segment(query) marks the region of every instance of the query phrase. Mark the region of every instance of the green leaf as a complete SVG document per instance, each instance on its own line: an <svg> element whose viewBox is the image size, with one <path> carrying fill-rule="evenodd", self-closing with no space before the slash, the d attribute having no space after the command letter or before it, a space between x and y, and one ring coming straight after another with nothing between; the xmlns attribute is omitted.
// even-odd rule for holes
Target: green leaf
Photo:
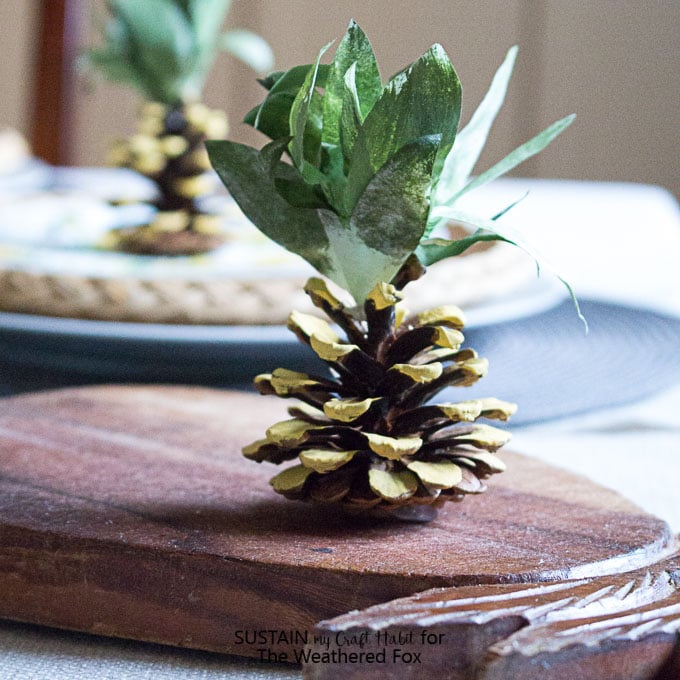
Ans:
<svg viewBox="0 0 680 680"><path fill-rule="evenodd" d="M192 30L187 18L179 7L164 0L146 0L142 3L135 0L116 0L111 2L112 11L124 25L130 37L130 57L147 88L149 96L165 103L171 103L178 99L183 99L188 93L184 92L185 80L194 68L196 58Z"/></svg>
<svg viewBox="0 0 680 680"><path fill-rule="evenodd" d="M356 86L356 66L354 63L348 70L345 75L343 86L343 94L339 135L343 158L348 164L351 157L352 152L361 123L361 117L358 93Z"/></svg>
<svg viewBox="0 0 680 680"><path fill-rule="evenodd" d="M294 166L284 163L280 163L275 169L274 183L279 193L291 206L303 208L310 208L314 209L321 208L328 209L329 206L319 185L313 185L306 182L303 176ZM283 139L281 143L283 146Z"/></svg>
<svg viewBox="0 0 680 680"><path fill-rule="evenodd" d="M306 175L303 160L307 160L313 164L315 160L318 162L317 156L321 141L320 124L317 117L313 117L314 112L318 114L321 105L315 90L317 76L320 59L332 43L329 43L321 49L313 66L308 72L302 85L296 95L290 111L290 134L292 138L289 147L291 157L295 165ZM317 105L313 104L316 99Z"/></svg>
<svg viewBox="0 0 680 680"><path fill-rule="evenodd" d="M501 175L541 150L573 121L571 116L555 123L473 181L467 181L505 95L517 48L512 48L494 78L489 91L456 143L461 104L461 84L443 48L437 45L391 79L381 91L373 50L361 29L352 21L330 66L320 64L323 48L314 63L271 74L259 82L269 91L261 105L249 111L245 120L275 140L259 153L243 145L214 142L208 146L217 171L248 217L276 242L297 253L347 291L361 304L377 283L391 280L414 251L425 265L462 253L477 241L505 240L533 253L508 228L499 228L497 221L512 205L487 221L455 209L452 204L466 192ZM422 238L433 224L450 218L477 228L471 235L457 241ZM280 162L286 148L294 165Z"/></svg>
<svg viewBox="0 0 680 680"><path fill-rule="evenodd" d="M528 189L521 197L517 199L497 213L491 219L495 221L499 219L517 205L521 202L529 195Z"/></svg>
<svg viewBox="0 0 680 680"><path fill-rule="evenodd" d="M84 54L81 64L85 67L95 69L108 80L115 82L126 83L146 92L146 88L145 84L137 71L125 61L121 60L119 54L110 51L106 49L91 49Z"/></svg>
<svg viewBox="0 0 680 680"><path fill-rule="evenodd" d="M299 90L303 85L310 70L316 66L317 71L316 80L317 87L325 87L329 71L329 65L323 64L307 64L294 67L285 72L281 77L277 78L276 82L271 86L270 93L273 94L281 92L287 92L296 95Z"/></svg>
<svg viewBox="0 0 680 680"><path fill-rule="evenodd" d="M429 208L428 189L435 157L440 141L440 135L436 134L421 138L401 148L380 170L371 181L357 203L352 215L350 225L357 229L362 240L369 247L396 258L405 258L415 249L423 233Z"/></svg>
<svg viewBox="0 0 680 680"><path fill-rule="evenodd" d="M498 234L481 229L477 229L472 235L456 240L450 240L438 238L423 240L416 249L416 255L422 264L427 267L441 260L460 255L472 246L479 242L490 241L507 241L509 240Z"/></svg>
<svg viewBox="0 0 680 680"><path fill-rule="evenodd" d="M444 206L439 206L433 209L434 217L441 217L494 234L500 238L478 238L478 240L502 240L519 247L534 259L538 269L545 269L561 281L566 288L572 300L579 318L583 323L587 333L588 323L581 312L579 304L571 285L550 266L544 257L535 251L533 247L526 243L522 235L516 230L506 225L500 226L496 219L488 220L457 209ZM429 254L425 251L419 250L419 254L425 252L425 256L435 256L436 250L430 250ZM443 257L437 257L436 261L448 256L444 253ZM500 215L507 211L501 211ZM470 238L475 237L476 232Z"/></svg>
<svg viewBox="0 0 680 680"><path fill-rule="evenodd" d="M139 67L135 56L134 39L126 25L115 13L105 24L103 31L104 42L102 48L90 48L83 53L82 65L99 71L105 78L114 82L125 83L137 88L146 96L150 96L154 89L153 81L146 83L147 74ZM115 4L110 11L115 12Z"/></svg>
<svg viewBox="0 0 680 680"><path fill-rule="evenodd" d="M497 178L513 169L521 163L540 152L574 121L575 113L559 120L513 151L502 160L467 184L446 201L446 205L452 206L462 195Z"/></svg>
<svg viewBox="0 0 680 680"><path fill-rule="evenodd" d="M277 83L279 79L285 75L286 71L277 71L270 73L265 77L256 79L259 84L267 90L271 90L273 86Z"/></svg>
<svg viewBox="0 0 680 680"><path fill-rule="evenodd" d="M289 120L290 112L295 96L287 92L278 92L269 96L266 101L250 110L244 119L245 123L250 125L266 135L273 140L288 136L290 131L289 126Z"/></svg>
<svg viewBox="0 0 680 680"><path fill-rule="evenodd" d="M512 73L518 49L515 45L508 52L503 63L495 74L488 92L467 125L458 133L453 147L446 158L441 176L437 185L436 204L447 204L447 198L455 194L468 180L485 144L491 127L504 101L509 80Z"/></svg>
<svg viewBox="0 0 680 680"><path fill-rule="evenodd" d="M273 52L268 44L263 38L256 34L245 29L234 29L222 35L220 41L220 46L251 68L258 72L264 72L273 67L274 59Z"/></svg>
<svg viewBox="0 0 680 680"><path fill-rule="evenodd" d="M300 208L318 209L316 208L331 209L323 193L317 189L319 185L308 185L300 175L300 179L287 177L275 177L275 185L279 193L286 201L289 205Z"/></svg>
<svg viewBox="0 0 680 680"><path fill-rule="evenodd" d="M330 71L324 94L324 125L322 138L324 143L336 144L340 143L340 126L345 88L345 75L350 67L354 66L358 107L362 120L371 109L381 94L382 85L373 49L367 37L355 22L351 21L345 35L338 46Z"/></svg>
<svg viewBox="0 0 680 680"><path fill-rule="evenodd" d="M357 303L362 303L372 288L381 281L390 281L416 247L424 231L429 207L427 191L439 142L439 135L432 135L415 141L399 150L381 169L371 181L358 202L348 224L329 211L318 211L329 238L329 256L332 269L331 279L350 292Z"/></svg>
<svg viewBox="0 0 680 680"><path fill-rule="evenodd" d="M344 159L341 148L335 145L322 145L321 150L321 169L323 178L321 184L324 193L330 206L342 217L349 217L349 215L345 210L345 201L347 186L347 179L344 173Z"/></svg>
<svg viewBox="0 0 680 680"><path fill-rule="evenodd" d="M212 52L217 44L220 30L229 11L231 4L231 0L184 0L185 12L189 18L198 44L203 52Z"/></svg>
<svg viewBox="0 0 680 680"><path fill-rule="evenodd" d="M248 146L229 141L207 141L206 146L212 165L244 213L264 234L290 251L301 256L323 274L331 267L327 257L328 240L322 224L315 211L291 206L277 191L274 178L282 164L279 159L289 140L285 138L265 146L260 152Z"/></svg>
<svg viewBox="0 0 680 680"><path fill-rule="evenodd" d="M349 172L349 187L352 202L356 200L377 170L403 146L421 137L434 134L442 134L442 149L447 151L453 143L460 115L461 97L459 80L443 48L439 45L435 45L409 67L392 78L385 87L382 94L363 122L354 145Z"/></svg>
<svg viewBox="0 0 680 680"><path fill-rule="evenodd" d="M285 72L276 72L259 81L265 88L269 89L269 93L263 102L249 111L244 118L244 122L254 127L273 139L277 139L290 134L290 116L292 105L310 70L314 65L307 64L294 67ZM329 66L324 64L319 64L317 70L316 85L323 88L327 78Z"/></svg>

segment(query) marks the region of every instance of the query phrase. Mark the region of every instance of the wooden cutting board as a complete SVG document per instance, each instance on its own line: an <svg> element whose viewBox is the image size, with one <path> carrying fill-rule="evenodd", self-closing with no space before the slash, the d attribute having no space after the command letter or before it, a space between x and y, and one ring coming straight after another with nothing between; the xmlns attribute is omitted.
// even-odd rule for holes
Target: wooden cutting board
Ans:
<svg viewBox="0 0 680 680"><path fill-rule="evenodd" d="M490 480L488 493L445 506L436 520L426 525L350 518L328 507L315 507L286 501L273 492L267 482L277 468L246 461L239 448L262 435L267 425L286 416L286 401L269 397L199 388L108 386L25 395L0 401L0 617L96 633L276 660L295 661L306 642L312 645L314 624L326 619L436 587L536 583L599 578L649 566L671 555L675 542L666 525L614 493L579 477L514 453L503 454L510 470Z"/></svg>

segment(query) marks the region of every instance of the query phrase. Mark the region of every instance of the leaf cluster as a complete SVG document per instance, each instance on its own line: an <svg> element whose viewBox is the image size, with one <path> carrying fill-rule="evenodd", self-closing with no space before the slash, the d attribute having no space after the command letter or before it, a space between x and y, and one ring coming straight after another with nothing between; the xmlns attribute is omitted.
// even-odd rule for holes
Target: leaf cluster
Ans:
<svg viewBox="0 0 680 680"><path fill-rule="evenodd" d="M273 140L259 150L231 141L213 141L206 144L213 166L248 218L267 236L311 263L317 270L348 291L359 305L379 281L392 281L413 253L424 266L461 253L479 240L505 240L516 244L517 238L497 228L496 221L505 211L485 219L458 211L456 201L467 192L507 172L541 150L571 123L573 116L561 119L475 179L470 178L493 122L503 102L517 51L513 46L494 78L489 91L466 127L458 132L461 109L461 84L445 50L437 44L383 85L371 44L357 23L351 22L329 65L320 63L330 44L320 51L315 62L274 73L259 82L269 91L262 103L247 114L245 121ZM461 240L430 238L435 227L450 219L473 227L473 233Z"/></svg>
<svg viewBox="0 0 680 680"><path fill-rule="evenodd" d="M273 61L270 48L260 36L243 29L236 29L222 33L221 28L231 4L230 0L107 0L107 6L111 17L99 24L103 39L103 46L89 49L83 55L85 65L100 72L107 79L128 84L140 90L147 99L170 105L199 99L209 71L219 50L225 50L257 71L265 71L271 68Z"/></svg>

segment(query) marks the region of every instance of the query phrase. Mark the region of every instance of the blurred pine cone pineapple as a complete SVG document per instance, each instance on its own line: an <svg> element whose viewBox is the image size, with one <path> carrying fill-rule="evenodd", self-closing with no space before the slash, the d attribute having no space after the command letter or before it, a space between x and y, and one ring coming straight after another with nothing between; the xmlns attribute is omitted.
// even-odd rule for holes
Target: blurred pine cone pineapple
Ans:
<svg viewBox="0 0 680 680"><path fill-rule="evenodd" d="M102 28L103 45L89 50L84 55L86 64L108 79L129 85L140 91L146 101L142 106L137 131L129 139L114 143L107 158L110 165L135 169L156 184L157 196L151 203L157 211L150 224L117 230L115 243L120 249L145 254L192 254L212 250L224 241L220 217L206 212L201 201L215 190L204 145L205 140L225 138L228 128L226 116L222 111L211 110L201 102L202 91L209 71L219 50L224 49L257 71L268 70L272 64L271 50L261 37L242 29L220 32L231 3L227 0L110 0L106 4L111 15Z"/></svg>

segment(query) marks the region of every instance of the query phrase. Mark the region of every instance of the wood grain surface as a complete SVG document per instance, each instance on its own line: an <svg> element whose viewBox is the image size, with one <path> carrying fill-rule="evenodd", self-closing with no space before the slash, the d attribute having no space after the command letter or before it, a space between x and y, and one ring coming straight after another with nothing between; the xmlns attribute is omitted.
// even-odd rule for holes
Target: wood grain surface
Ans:
<svg viewBox="0 0 680 680"><path fill-rule="evenodd" d="M110 386L74 389L16 397L0 401L0 613L2 617L72 629L263 658L261 647L292 662L317 621L436 587L487 584L526 584L598 577L646 567L672 554L675 542L664 522L644 513L623 498L580 477L513 453L503 454L510 471L491 480L487 494L444 507L437 520L425 525L349 518L330 507L313 507L284 500L267 485L276 467L249 462L240 455L241 445L261 436L266 426L286 417L284 400L198 388ZM247 641L248 633L274 630L255 640Z"/></svg>

